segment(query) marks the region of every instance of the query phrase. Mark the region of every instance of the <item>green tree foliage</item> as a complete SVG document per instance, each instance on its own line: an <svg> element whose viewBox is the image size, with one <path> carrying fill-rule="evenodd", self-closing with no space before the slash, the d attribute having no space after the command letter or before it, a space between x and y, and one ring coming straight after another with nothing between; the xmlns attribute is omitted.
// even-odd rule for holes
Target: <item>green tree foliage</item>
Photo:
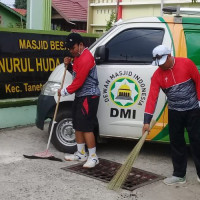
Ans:
<svg viewBox="0 0 200 200"><path fill-rule="evenodd" d="M107 31L111 28L113 24L116 20L116 16L115 12L112 12L110 16L110 18L108 22L107 20L106 31Z"/></svg>
<svg viewBox="0 0 200 200"><path fill-rule="evenodd" d="M192 0L192 3L198 3L198 0Z"/></svg>
<svg viewBox="0 0 200 200"><path fill-rule="evenodd" d="M14 7L16 8L23 9L27 9L27 0L15 0Z"/></svg>

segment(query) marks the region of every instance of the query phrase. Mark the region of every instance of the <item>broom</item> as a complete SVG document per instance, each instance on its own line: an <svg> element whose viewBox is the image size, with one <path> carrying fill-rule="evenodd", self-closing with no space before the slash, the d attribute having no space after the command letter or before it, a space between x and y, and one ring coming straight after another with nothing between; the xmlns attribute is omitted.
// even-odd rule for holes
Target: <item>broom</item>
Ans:
<svg viewBox="0 0 200 200"><path fill-rule="evenodd" d="M49 147L53 131L54 127L54 126L57 122L55 121L56 119L58 109L61 96L58 96L58 100L56 106L53 119L50 132L47 145L46 150L43 152L35 153L35 154L30 156L28 155L22 155L26 158L33 159L46 159L55 161L59 161L62 162L63 160L59 158L54 157L49 151ZM62 90L63 86L66 74L67 68L67 66L65 66L65 68L61 84L61 88Z"/></svg>
<svg viewBox="0 0 200 200"><path fill-rule="evenodd" d="M121 166L115 175L109 183L107 188L113 190L117 190L122 186L130 172L134 162L138 155L141 149L148 134L148 131L145 131L145 132L140 139L136 145L126 159L125 163ZM154 120L152 120L150 124L150 131L155 124L157 122Z"/></svg>

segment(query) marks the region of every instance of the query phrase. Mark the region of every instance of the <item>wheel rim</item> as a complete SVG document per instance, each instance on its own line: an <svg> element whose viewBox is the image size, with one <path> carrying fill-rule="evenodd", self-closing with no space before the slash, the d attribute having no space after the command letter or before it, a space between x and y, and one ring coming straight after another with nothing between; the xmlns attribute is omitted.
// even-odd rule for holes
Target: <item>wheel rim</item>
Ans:
<svg viewBox="0 0 200 200"><path fill-rule="evenodd" d="M72 146L76 145L75 136L75 130L73 128L72 123L72 119L68 118L70 119L64 119L60 121L57 125L56 130L56 134L58 141L64 145L65 146Z"/></svg>

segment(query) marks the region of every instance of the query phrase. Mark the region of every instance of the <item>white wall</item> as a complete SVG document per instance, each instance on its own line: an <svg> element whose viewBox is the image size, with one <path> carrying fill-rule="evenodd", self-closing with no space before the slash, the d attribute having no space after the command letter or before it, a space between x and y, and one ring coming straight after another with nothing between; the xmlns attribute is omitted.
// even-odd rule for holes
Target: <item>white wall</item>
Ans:
<svg viewBox="0 0 200 200"><path fill-rule="evenodd" d="M95 30L101 30L105 31L106 26L107 22L110 18L110 14L112 13L107 11L110 10L116 10L117 0L89 0L88 19L88 32L93 33L95 33ZM122 19L124 20L138 17L153 16L160 16L161 14L161 0L122 0L121 4L122 6ZM179 5L182 7L200 7L199 3L195 4L191 4L192 0L163 0L164 4L164 6L170 6L168 5L174 6Z"/></svg>

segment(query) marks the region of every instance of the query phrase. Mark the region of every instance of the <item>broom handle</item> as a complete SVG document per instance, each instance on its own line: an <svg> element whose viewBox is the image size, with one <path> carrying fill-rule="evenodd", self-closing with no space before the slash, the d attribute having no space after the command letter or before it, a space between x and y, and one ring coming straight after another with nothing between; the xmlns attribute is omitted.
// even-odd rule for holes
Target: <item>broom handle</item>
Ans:
<svg viewBox="0 0 200 200"><path fill-rule="evenodd" d="M129 155L124 164L124 165L128 166L128 162L129 163L133 160L130 158L134 156L134 154L133 152L138 152L138 154L140 150L144 143L146 138L149 133L149 131L145 131L144 133L138 142ZM151 121L149 130L151 130L154 126L156 124L156 120L152 119ZM133 163L130 164L133 165Z"/></svg>
<svg viewBox="0 0 200 200"><path fill-rule="evenodd" d="M141 145L142 146L145 141L146 138L149 133L149 131L145 131L141 138L140 139L135 147L138 148L136 147ZM151 121L149 130L151 130L154 126L156 124L156 120L152 119Z"/></svg>
<svg viewBox="0 0 200 200"><path fill-rule="evenodd" d="M138 148L136 147L140 145L140 143L144 143L144 142L146 138L149 133L149 131L145 131L144 133L137 143L135 147L134 149L133 147L133 149L127 158L125 162L128 161L131 156L133 151L135 151L136 148ZM154 126L156 124L156 120L152 119L151 121L149 130L151 130Z"/></svg>
<svg viewBox="0 0 200 200"><path fill-rule="evenodd" d="M145 143L144 142L146 138L149 133L149 131L145 131L144 134L143 134L141 139L140 140L140 141L144 141L141 143ZM154 126L156 124L156 120L152 119L150 123L150 127L149 130L151 130Z"/></svg>
<svg viewBox="0 0 200 200"><path fill-rule="evenodd" d="M48 151L52 135L54 126L55 122L56 123L55 119L56 120L57 113L60 101L61 96L58 96L58 100L56 106L53 119L50 133L48 140L46 151ZM67 67L65 64L65 68L61 84L61 90L63 87L65 78L67 69Z"/></svg>

